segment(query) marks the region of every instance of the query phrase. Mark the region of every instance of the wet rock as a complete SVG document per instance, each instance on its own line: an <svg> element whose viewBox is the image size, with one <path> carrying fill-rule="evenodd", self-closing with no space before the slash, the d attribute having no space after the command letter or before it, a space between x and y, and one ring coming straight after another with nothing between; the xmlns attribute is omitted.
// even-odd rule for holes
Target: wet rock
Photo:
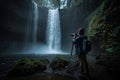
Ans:
<svg viewBox="0 0 120 80"><path fill-rule="evenodd" d="M72 62L67 66L65 71L67 72L65 73L70 73L71 74L72 73L78 69L79 69L79 61L75 61L77 62Z"/></svg>
<svg viewBox="0 0 120 80"><path fill-rule="evenodd" d="M56 70L66 69L64 68L70 63L68 61L58 56L57 57L56 56L50 64L50 68L51 67L53 71Z"/></svg>
<svg viewBox="0 0 120 80"><path fill-rule="evenodd" d="M9 71L8 76L20 76L32 74L36 72L42 72L46 70L47 66L47 63L48 65L49 61L45 59L39 59L41 60L38 59L34 60L30 58L23 58L19 60L14 64L13 65L12 69Z"/></svg>

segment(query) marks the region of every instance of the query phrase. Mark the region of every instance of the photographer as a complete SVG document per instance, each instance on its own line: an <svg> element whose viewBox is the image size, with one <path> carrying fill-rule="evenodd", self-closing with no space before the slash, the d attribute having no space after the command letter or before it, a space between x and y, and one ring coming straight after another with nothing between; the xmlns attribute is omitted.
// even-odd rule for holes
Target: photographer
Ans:
<svg viewBox="0 0 120 80"><path fill-rule="evenodd" d="M88 51L84 49L84 45L86 45L82 42L85 40L87 40L87 36L84 35L84 30L81 26L78 31L78 34L73 34L73 43L75 46L75 53L77 56L79 60L79 64L80 70L82 75L84 75L88 77L89 76L88 65L86 57L87 52Z"/></svg>

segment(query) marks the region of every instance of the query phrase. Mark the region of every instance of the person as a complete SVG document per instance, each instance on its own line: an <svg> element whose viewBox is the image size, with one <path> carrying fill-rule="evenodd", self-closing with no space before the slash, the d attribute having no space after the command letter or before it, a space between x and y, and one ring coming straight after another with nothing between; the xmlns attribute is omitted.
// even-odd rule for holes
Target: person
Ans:
<svg viewBox="0 0 120 80"><path fill-rule="evenodd" d="M75 53L77 56L78 57L80 70L82 75L87 76L89 76L89 72L88 65L86 57L87 51L84 51L83 48L83 44L84 46L83 41L85 38L87 41L87 36L84 35L84 31L85 32L83 28L81 27L80 27L77 34L74 35L73 39L73 43L75 46Z"/></svg>

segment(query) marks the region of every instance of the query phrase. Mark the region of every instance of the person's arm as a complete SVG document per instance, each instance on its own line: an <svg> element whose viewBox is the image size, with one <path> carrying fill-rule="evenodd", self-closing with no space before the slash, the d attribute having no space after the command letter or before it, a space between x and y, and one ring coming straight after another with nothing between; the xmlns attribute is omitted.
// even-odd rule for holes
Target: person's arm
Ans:
<svg viewBox="0 0 120 80"><path fill-rule="evenodd" d="M73 43L76 44L79 37L74 36L73 39Z"/></svg>
<svg viewBox="0 0 120 80"><path fill-rule="evenodd" d="M76 39L74 35L72 42L73 41L74 44L76 41Z"/></svg>

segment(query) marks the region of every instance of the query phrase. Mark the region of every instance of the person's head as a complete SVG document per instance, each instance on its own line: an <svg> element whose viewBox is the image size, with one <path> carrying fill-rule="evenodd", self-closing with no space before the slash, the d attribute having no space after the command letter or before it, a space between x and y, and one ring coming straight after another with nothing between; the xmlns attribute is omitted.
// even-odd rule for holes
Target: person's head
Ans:
<svg viewBox="0 0 120 80"><path fill-rule="evenodd" d="M78 31L79 36L80 35L84 35L84 28L80 27Z"/></svg>

